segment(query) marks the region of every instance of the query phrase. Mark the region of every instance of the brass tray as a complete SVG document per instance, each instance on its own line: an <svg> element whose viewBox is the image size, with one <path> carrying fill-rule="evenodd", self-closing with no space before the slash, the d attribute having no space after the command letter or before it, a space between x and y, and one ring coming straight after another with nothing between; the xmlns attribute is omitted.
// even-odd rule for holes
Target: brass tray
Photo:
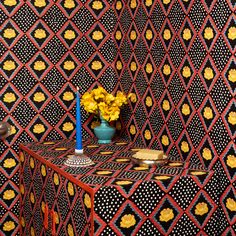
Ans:
<svg viewBox="0 0 236 236"><path fill-rule="evenodd" d="M163 155L163 158L160 158L155 160L151 160L147 158L148 159L138 159L135 157L135 153L131 158L131 161L135 164L137 164L141 166L144 165L154 166L158 165L162 166L167 164L169 160L167 155Z"/></svg>

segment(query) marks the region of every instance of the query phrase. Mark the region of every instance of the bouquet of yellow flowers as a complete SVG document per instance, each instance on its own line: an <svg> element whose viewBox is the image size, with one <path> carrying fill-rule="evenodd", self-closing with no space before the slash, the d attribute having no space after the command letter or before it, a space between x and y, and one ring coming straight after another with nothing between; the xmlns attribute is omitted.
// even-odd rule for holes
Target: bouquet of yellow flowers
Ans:
<svg viewBox="0 0 236 236"><path fill-rule="evenodd" d="M107 121L114 121L118 119L120 114L120 110L122 106L122 105L127 104L127 97L123 92L119 91L117 92L115 97L113 94L109 93L103 88L100 85L99 87L94 89L89 92L84 93L84 94L81 99L81 104L88 113L93 113L102 117Z"/></svg>

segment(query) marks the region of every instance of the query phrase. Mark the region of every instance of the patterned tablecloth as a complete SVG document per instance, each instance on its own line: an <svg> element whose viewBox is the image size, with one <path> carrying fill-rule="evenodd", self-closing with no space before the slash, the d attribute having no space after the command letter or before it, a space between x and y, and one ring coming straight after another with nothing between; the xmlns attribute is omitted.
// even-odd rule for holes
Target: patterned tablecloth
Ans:
<svg viewBox="0 0 236 236"><path fill-rule="evenodd" d="M94 162L94 166L76 168L63 165L69 155L73 154L75 142L67 140L53 142L33 143L21 145L21 191L22 195L21 214L22 230L25 236L30 232L36 235L42 235L43 231L58 235L184 235L196 235L201 233L211 235L217 235L217 224L216 219L218 209L217 205L219 200L217 194L218 180L213 171L206 171L201 167L185 162L171 160L167 165L151 167L134 165L129 159L139 147L134 144L119 139L108 145L99 145L93 140L84 142L84 151ZM53 223L49 223L51 218Z"/></svg>

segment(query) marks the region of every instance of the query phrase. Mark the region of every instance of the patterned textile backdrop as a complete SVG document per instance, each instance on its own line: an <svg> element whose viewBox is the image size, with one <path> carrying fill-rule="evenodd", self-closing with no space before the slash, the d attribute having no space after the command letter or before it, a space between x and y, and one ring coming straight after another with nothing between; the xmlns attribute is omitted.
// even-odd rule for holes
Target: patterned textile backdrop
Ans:
<svg viewBox="0 0 236 236"><path fill-rule="evenodd" d="M48 140L74 137L75 118L74 91L79 83L81 94L97 84L103 85L108 91L112 91L116 86L115 71L112 67L116 51L114 42L111 36L116 22L115 14L112 8L112 0L88 1L60 0L56 1L42 0L32 0L28 1L18 0L1 0L0 7L0 71L0 104L0 119L8 122L12 125L11 135L4 141L0 140L1 171L0 182L1 201L0 212L0 232L4 231L3 235L17 234L18 226L18 211L19 207L18 186L19 177L18 170L18 147L19 143L45 139ZM85 123L83 133L84 137L89 137L92 133L89 128L92 122L84 112L83 117ZM2 221L7 221L8 225L3 226Z"/></svg>
<svg viewBox="0 0 236 236"><path fill-rule="evenodd" d="M199 163L222 174L222 190L221 203L225 214L222 227L228 232L235 232L236 218L236 193L235 189L236 179L236 149L235 145L236 131L236 61L235 57L236 47L236 19L235 14L236 2L221 0L212 1L204 0L167 0L157 1L147 0L141 1L131 0L127 2L127 7L122 7L126 1L116 1L116 10L118 17L118 23L115 29L115 37L119 51L116 61L116 68L120 77L120 85L127 91L135 93L131 98L131 112L126 109L124 119L130 138L152 147L158 147L173 155L195 163Z"/></svg>

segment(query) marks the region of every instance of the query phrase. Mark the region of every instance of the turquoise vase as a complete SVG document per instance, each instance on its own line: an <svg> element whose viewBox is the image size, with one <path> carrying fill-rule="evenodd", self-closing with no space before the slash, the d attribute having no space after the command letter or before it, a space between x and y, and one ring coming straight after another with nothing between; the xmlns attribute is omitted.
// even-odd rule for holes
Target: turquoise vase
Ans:
<svg viewBox="0 0 236 236"><path fill-rule="evenodd" d="M112 139L115 133L115 128L110 126L108 122L102 117L100 115L101 124L98 126L94 128L94 132L96 136L98 139L98 143L101 144L106 144L111 143L111 139Z"/></svg>

